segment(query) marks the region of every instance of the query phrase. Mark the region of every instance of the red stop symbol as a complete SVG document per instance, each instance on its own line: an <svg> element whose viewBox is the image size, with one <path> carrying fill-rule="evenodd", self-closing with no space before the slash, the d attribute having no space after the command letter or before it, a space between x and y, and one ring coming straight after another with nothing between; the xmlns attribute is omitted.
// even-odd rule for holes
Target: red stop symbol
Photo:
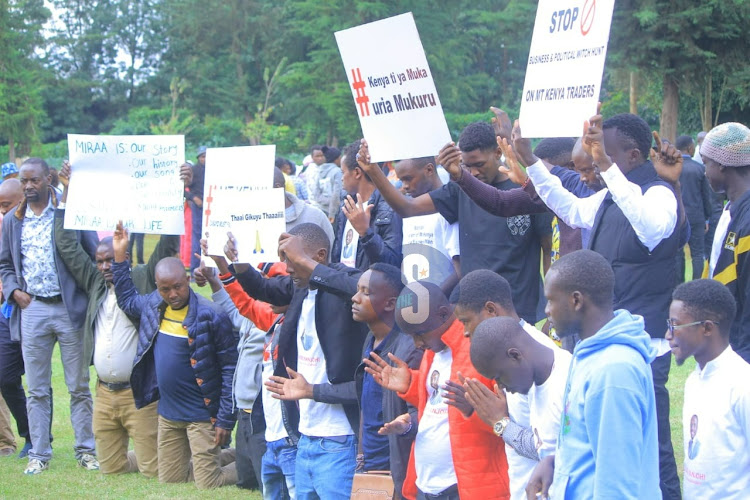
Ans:
<svg viewBox="0 0 750 500"><path fill-rule="evenodd" d="M586 0L582 9L581 18L581 32L583 36L586 36L590 30L592 28L595 16L596 0Z"/></svg>

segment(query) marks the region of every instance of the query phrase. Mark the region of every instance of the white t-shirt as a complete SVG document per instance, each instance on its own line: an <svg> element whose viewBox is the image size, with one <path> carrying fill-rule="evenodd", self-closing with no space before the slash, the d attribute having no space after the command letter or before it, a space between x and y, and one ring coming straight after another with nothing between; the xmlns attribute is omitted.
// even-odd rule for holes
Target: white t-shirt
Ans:
<svg viewBox="0 0 750 500"><path fill-rule="evenodd" d="M750 494L750 383L750 365L734 352L730 346L718 357L706 364L702 371L698 365L689 376L685 384L683 416L684 466L684 481L683 491L685 500L718 500L747 499Z"/></svg>
<svg viewBox="0 0 750 500"><path fill-rule="evenodd" d="M731 221L731 216L729 208L729 204L727 204L722 212L721 216L717 224L712 245L709 262L709 278L713 278L716 265L721 252L725 244L728 228Z"/></svg>
<svg viewBox="0 0 750 500"><path fill-rule="evenodd" d="M511 497L512 500L526 500L525 488L538 461L530 459L519 454L506 442L505 447L509 467L508 471ZM506 397L509 415L515 423L522 427L531 428L531 416L529 396L518 393L511 393L506 391ZM559 349L551 339L527 322L521 319L520 323L524 330L538 342L547 347Z"/></svg>
<svg viewBox="0 0 750 500"><path fill-rule="evenodd" d="M356 268L356 261L359 237L359 233L354 229L350 221L347 219L344 230L340 259L340 263L352 268ZM365 202L362 207L366 209L369 203Z"/></svg>
<svg viewBox="0 0 750 500"><path fill-rule="evenodd" d="M424 279L440 285L455 271L452 262L453 257L460 255L458 223L451 224L439 213L424 215L403 219L403 231L402 246L404 257L402 268L408 283ZM426 255L424 251L419 251L422 246L430 247L435 250L434 254Z"/></svg>
<svg viewBox="0 0 750 500"><path fill-rule="evenodd" d="M315 301L318 290L310 290L303 302L297 332L297 371L311 384L329 384L326 368L326 362L322 348L318 338L315 320ZM352 435L353 432L345 413L342 405L321 403L308 399L301 399L299 403L300 414L299 431L306 436L321 437Z"/></svg>
<svg viewBox="0 0 750 500"><path fill-rule="evenodd" d="M451 348L447 347L435 355L426 381L426 388L428 396L427 403L419 423L415 446L415 452L416 485L422 492L430 494L437 494L457 483L452 454L449 433L448 406L442 396L442 388L450 378L452 362Z"/></svg>
<svg viewBox="0 0 750 500"><path fill-rule="evenodd" d="M273 354L271 348L273 343L270 339L264 347L263 361L262 366L262 378L263 382L262 391L262 399L265 422L266 423L265 438L266 442L271 442L288 437L288 434L284 425L281 406L282 404L281 400L272 397L272 393L268 389L265 384L273 374L274 370L273 365ZM280 330L281 326L277 324L275 334Z"/></svg>
<svg viewBox="0 0 750 500"><path fill-rule="evenodd" d="M569 352L560 348L555 345L551 346L545 343L544 346L552 348L554 355L554 364L550 375L544 383L538 386L534 383L528 393L528 399L530 411L530 424L534 433L537 452L540 459L554 453L559 433L565 388L572 356ZM535 340L540 340L535 336Z"/></svg>

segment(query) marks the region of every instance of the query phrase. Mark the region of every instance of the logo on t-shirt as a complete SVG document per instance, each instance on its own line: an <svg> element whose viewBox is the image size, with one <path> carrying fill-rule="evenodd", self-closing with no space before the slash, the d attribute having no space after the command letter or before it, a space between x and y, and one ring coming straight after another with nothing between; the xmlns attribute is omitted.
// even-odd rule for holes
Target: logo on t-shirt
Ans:
<svg viewBox="0 0 750 500"><path fill-rule="evenodd" d="M735 250L737 236L735 232L728 232L727 235L724 246L724 248L728 250L733 251Z"/></svg>
<svg viewBox="0 0 750 500"><path fill-rule="evenodd" d="M305 331L303 330L301 337L301 343L303 347L306 351L311 349L313 344L313 340L311 336L310 335L306 335Z"/></svg>
<svg viewBox="0 0 750 500"><path fill-rule="evenodd" d="M690 423L690 434L691 438L688 444L688 458L693 461L697 456L700 447L700 443L696 437L698 428L698 419L697 415L692 415Z"/></svg>
<svg viewBox="0 0 750 500"><path fill-rule="evenodd" d="M531 225L531 215L518 215L520 216L507 217L507 224L512 235L525 235Z"/></svg>

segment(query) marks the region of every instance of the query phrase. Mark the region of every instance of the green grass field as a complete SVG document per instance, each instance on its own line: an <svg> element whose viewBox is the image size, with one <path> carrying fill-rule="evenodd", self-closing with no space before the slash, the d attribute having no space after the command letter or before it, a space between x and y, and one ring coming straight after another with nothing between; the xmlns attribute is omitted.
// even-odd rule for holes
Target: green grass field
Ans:
<svg viewBox="0 0 750 500"><path fill-rule="evenodd" d="M49 470L37 476L26 476L22 474L27 462L14 457L0 458L0 499L69 499L178 499L189 498L217 500L235 498L239 495L252 499L262 498L257 492L248 492L231 486L209 491L200 491L192 484L161 484L156 480L149 480L137 474L106 477L97 472L87 471L77 465L73 450L74 439L70 421L69 397L65 388L59 352L56 348L52 362L54 401L53 443L54 453ZM691 359L680 368L673 364L668 385L671 398L671 412L672 436L680 477L682 477L683 448L682 443L682 426L681 422L684 384L687 377L694 367L694 363ZM154 237L146 237L146 256L150 254L155 241ZM203 295L210 295L208 288L194 288ZM92 367L92 392L96 377Z"/></svg>

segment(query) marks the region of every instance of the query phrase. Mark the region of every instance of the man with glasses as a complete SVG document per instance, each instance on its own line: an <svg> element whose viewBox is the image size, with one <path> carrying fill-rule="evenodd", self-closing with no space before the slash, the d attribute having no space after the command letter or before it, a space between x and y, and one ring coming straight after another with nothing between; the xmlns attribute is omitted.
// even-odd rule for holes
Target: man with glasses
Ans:
<svg viewBox="0 0 750 500"><path fill-rule="evenodd" d="M681 284L673 293L666 335L679 366L689 357L693 356L698 364L686 381L683 406L684 480L684 499L734 499L745 498L750 487L750 388L747 382L750 378L750 366L729 345L730 332L736 312L735 300L730 290L717 281L704 279Z"/></svg>

